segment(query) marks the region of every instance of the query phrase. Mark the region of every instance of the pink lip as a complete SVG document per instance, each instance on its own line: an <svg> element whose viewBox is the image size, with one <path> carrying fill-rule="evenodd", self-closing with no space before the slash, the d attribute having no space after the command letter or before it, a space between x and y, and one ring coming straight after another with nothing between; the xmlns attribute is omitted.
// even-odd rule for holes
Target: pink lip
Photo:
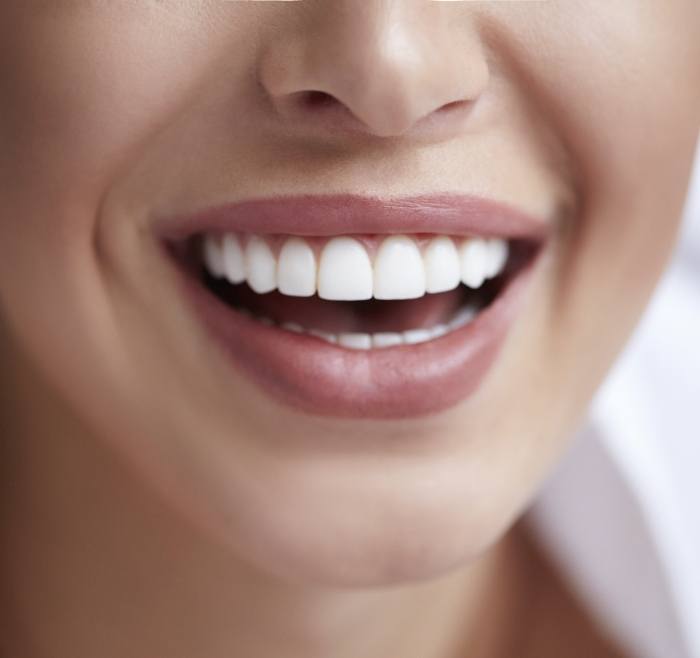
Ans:
<svg viewBox="0 0 700 658"><path fill-rule="evenodd" d="M246 374L272 396L296 408L315 415L355 418L414 418L441 411L460 403L479 388L497 357L523 304L539 255L518 271L497 297L470 325L426 343L365 351L345 349L308 335L293 333L257 321L231 309L182 268L178 268L184 290L207 329L231 359L234 368ZM384 200L346 195L342 196L310 196L248 201L205 211L167 222L165 241L179 240L206 231L225 231L311 235L398 233L436 233L490 235L528 239L541 246L550 229L547 223L496 202L453 195L429 196Z"/></svg>
<svg viewBox="0 0 700 658"><path fill-rule="evenodd" d="M163 235L173 240L205 231L231 231L264 234L285 234L316 236L359 234L418 233L437 233L455 235L497 235L509 238L528 238L539 241L546 236L550 228L546 222L505 204L486 199L456 194L427 195L386 199L346 194L342 195L315 195L288 196L266 199L255 199L211 208L183 217L168 218L163 224Z"/></svg>

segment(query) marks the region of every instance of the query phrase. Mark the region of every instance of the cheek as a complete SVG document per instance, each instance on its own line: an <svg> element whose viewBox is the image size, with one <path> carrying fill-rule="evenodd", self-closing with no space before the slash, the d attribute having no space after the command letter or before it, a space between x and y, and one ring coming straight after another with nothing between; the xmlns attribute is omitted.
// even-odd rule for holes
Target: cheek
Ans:
<svg viewBox="0 0 700 658"><path fill-rule="evenodd" d="M192 87L211 56L209 46L216 41L216 33L206 42L196 38L198 24L167 13L159 17L158 25L136 10L116 7L80 12L21 9L8 10L12 31L3 35L12 57L0 61L0 175L0 298L5 320L34 353L53 359L51 344L66 351L84 331L84 318L91 318L97 328L110 326L94 239L102 205L112 185L163 124L168 122L191 92ZM46 318L52 318L48 336Z"/></svg>
<svg viewBox="0 0 700 658"><path fill-rule="evenodd" d="M0 96L4 99L0 117L0 164L6 220L2 223L2 244L21 244L20 233L33 230L30 224L41 224L41 232L60 245L60 238L90 231L101 200L112 180L186 101L202 69L207 66L210 49L194 38L198 25L162 16L158 28L143 15L117 10L86 11L75 16L27 10L16 12L8 46L12 53L0 70Z"/></svg>
<svg viewBox="0 0 700 658"><path fill-rule="evenodd" d="M521 406L508 418L493 421L507 436L518 436L517 419L532 430L534 417L538 426L525 444L539 447L529 459L540 462L560 450L555 437L566 437L636 323L669 256L676 236L700 123L700 41L697 37L698 4L645 3L636 13L627 6L617 9L606 4L596 15L588 2L556 3L503 3L507 8L494 5L493 15L508 14L501 24L517 30L522 38L499 32L499 21L488 25L499 56L498 64L518 86L523 99L563 143L568 157L562 166L576 183L578 205L566 223L547 278L546 293L532 310L529 327L534 331L516 344L510 364L517 372L528 373L529 384ZM682 26L694 26L685 33Z"/></svg>
<svg viewBox="0 0 700 658"><path fill-rule="evenodd" d="M527 92L565 143L578 189L579 207L562 242L556 287L552 292L552 332L560 346L562 363L579 365L569 372L599 372L613 356L638 318L668 258L676 236L688 182L700 121L700 4L678 0L674 2L640 3L634 9L606 6L595 14L588 3L571 3L566 13L557 7L529 11L530 17L540 12L534 28L509 52L512 66L521 68L528 82Z"/></svg>
<svg viewBox="0 0 700 658"><path fill-rule="evenodd" d="M208 66L209 50L194 40L197 25L163 16L157 30L156 25L116 11L109 21L101 9L75 16L57 12L16 11L4 45L13 57L0 59L0 199L0 318L16 343L57 388L79 400L104 403L109 395L97 395L96 376L104 379L118 371L118 346L122 338L116 334L102 263L94 242L103 203L114 182L187 98L201 69ZM116 362L106 363L104 345L116 348L108 356ZM119 17L119 30L109 29ZM0 11L0 25L7 17Z"/></svg>

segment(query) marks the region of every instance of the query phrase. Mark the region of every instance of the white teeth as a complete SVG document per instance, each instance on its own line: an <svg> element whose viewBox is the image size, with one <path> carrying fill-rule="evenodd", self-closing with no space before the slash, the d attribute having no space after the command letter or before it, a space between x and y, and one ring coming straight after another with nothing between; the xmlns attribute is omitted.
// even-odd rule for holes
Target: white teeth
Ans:
<svg viewBox="0 0 700 658"><path fill-rule="evenodd" d="M224 275L224 264L220 238L215 235L207 235L204 239L203 252L204 262L210 274L215 277L219 278Z"/></svg>
<svg viewBox="0 0 700 658"><path fill-rule="evenodd" d="M368 254L363 245L355 239L344 237L338 237L331 240L325 245L320 258L318 277L318 294L323 299L349 301L371 299L373 292L373 277L372 268Z"/></svg>
<svg viewBox="0 0 700 658"><path fill-rule="evenodd" d="M381 332L383 333L376 333L372 335L372 346L375 348L382 348L395 346L404 344L403 335L399 333Z"/></svg>
<svg viewBox="0 0 700 658"><path fill-rule="evenodd" d="M245 265L248 283L251 288L256 292L261 294L273 291L276 287L276 260L270 248L264 240L256 236L252 236L249 241L245 251Z"/></svg>
<svg viewBox="0 0 700 658"><path fill-rule="evenodd" d="M409 236L397 235L385 238L379 246L373 264L366 248L359 240L346 236L330 239L322 249L319 258L309 242L301 237L289 237L283 242L277 259L268 241L260 236L250 236L245 247L236 234L210 234L203 237L202 254L205 267L214 278L225 277L232 285L247 281L251 289L261 294L278 289L283 295L309 297L317 293L321 299L347 301L365 300L373 298L385 300L414 299L429 293L438 293L452 290L462 283L473 289L481 287L485 280L499 276L505 269L509 254L509 241L499 238L471 238L463 240L456 246L452 237L438 236L428 241L422 253L416 241Z"/></svg>
<svg viewBox="0 0 700 658"><path fill-rule="evenodd" d="M479 288L483 283L486 277L486 270L488 263L489 250L485 241L481 239L467 239L462 244L459 252L461 264L461 272L462 282L466 285L474 289Z"/></svg>
<svg viewBox="0 0 700 658"><path fill-rule="evenodd" d="M372 346L372 339L370 334L364 333L342 333L338 335L338 343L340 346L352 349L365 350L369 350Z"/></svg>
<svg viewBox="0 0 700 658"><path fill-rule="evenodd" d="M231 283L236 284L242 283L246 278L244 258L242 249L238 240L234 235L228 234L223 237L222 245L223 267L225 276Z"/></svg>
<svg viewBox="0 0 700 658"><path fill-rule="evenodd" d="M291 238L286 241L281 250L278 261L277 278L277 284L280 292L286 295L307 297L316 294L316 260L313 251L306 241L300 238Z"/></svg>
<svg viewBox="0 0 700 658"><path fill-rule="evenodd" d="M430 341L439 338L468 324L478 315L478 308L469 306L461 309L448 324L440 324L430 328L420 328L408 330L401 332L379 332L374 334L355 332L350 332L337 334L317 329L308 329L295 322L283 322L279 328L298 334L306 334L340 346L347 349L360 350L380 349L406 345L413 345ZM239 312L267 326L278 326L271 318L254 315L245 308L238 308Z"/></svg>
<svg viewBox="0 0 700 658"><path fill-rule="evenodd" d="M431 331L428 329L416 329L412 330L404 331L402 335L403 339L406 344L416 344L424 342L431 340Z"/></svg>
<svg viewBox="0 0 700 658"><path fill-rule="evenodd" d="M467 325L476 317L478 310L474 307L469 306L460 310L454 318L449 322L448 326L449 330L455 330Z"/></svg>
<svg viewBox="0 0 700 658"><path fill-rule="evenodd" d="M452 290L460 284L461 278L461 270L459 256L453 240L446 236L442 236L431 240L424 252L423 256L426 275L426 291L430 294Z"/></svg>
<svg viewBox="0 0 700 658"><path fill-rule="evenodd" d="M380 332L373 334L354 332L335 334L317 329L307 329L294 322L286 322L280 325L281 328L299 334L308 334L332 344L352 350L362 350L381 349L403 345L415 345L433 340L467 325L475 318L479 311L475 306L467 306L459 311L448 324L440 324L427 329L411 329L401 332ZM268 318L257 317L253 316L259 322L269 325L275 325L273 321ZM245 308L239 310L245 313Z"/></svg>
<svg viewBox="0 0 700 658"><path fill-rule="evenodd" d="M437 325L430 330L431 340L442 336L449 333L450 328L446 325Z"/></svg>
<svg viewBox="0 0 700 658"><path fill-rule="evenodd" d="M508 242L502 239L492 238L487 240L488 256L488 264L486 270L486 278L492 278L500 274L503 270L508 259L509 247Z"/></svg>
<svg viewBox="0 0 700 658"><path fill-rule="evenodd" d="M296 333L304 333L304 328L300 325L296 323L292 322L285 322L280 327L284 329Z"/></svg>
<svg viewBox="0 0 700 658"><path fill-rule="evenodd" d="M338 339L337 335L333 334L332 333L314 329L307 330L310 335L311 335L324 340L331 343L337 343Z"/></svg>
<svg viewBox="0 0 700 658"><path fill-rule="evenodd" d="M414 240L404 236L392 236L383 241L376 255L374 266L374 297L378 299L409 299L422 297L426 292L425 269L420 251Z"/></svg>

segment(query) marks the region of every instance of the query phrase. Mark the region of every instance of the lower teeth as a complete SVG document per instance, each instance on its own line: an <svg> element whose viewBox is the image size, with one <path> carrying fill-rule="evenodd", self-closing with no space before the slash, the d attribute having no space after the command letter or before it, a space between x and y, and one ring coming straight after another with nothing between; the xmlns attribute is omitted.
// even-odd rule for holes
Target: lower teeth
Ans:
<svg viewBox="0 0 700 658"><path fill-rule="evenodd" d="M296 323L290 322L279 324L267 317L259 316L252 313L247 309L238 307L237 311L267 326L275 326L290 332L309 335L329 343L356 350L380 349L397 346L423 343L441 337L469 324L476 316L479 310L475 305L468 305L459 310L448 323L437 325L431 328L421 328L408 330L401 332L359 333L332 333L312 328L306 328Z"/></svg>

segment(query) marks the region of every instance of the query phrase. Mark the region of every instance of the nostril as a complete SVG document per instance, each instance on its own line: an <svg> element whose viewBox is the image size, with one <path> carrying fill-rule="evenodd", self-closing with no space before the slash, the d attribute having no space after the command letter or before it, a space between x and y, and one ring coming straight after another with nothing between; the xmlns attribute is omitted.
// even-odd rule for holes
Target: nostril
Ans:
<svg viewBox="0 0 700 658"><path fill-rule="evenodd" d="M308 90L310 91L300 92L302 104L307 107L312 108L321 108L333 105L339 102L335 97L325 92L316 90Z"/></svg>
<svg viewBox="0 0 700 658"><path fill-rule="evenodd" d="M437 112L447 113L448 112L452 112L460 109L465 108L469 105L469 102L464 100L457 100L445 104L438 108Z"/></svg>

